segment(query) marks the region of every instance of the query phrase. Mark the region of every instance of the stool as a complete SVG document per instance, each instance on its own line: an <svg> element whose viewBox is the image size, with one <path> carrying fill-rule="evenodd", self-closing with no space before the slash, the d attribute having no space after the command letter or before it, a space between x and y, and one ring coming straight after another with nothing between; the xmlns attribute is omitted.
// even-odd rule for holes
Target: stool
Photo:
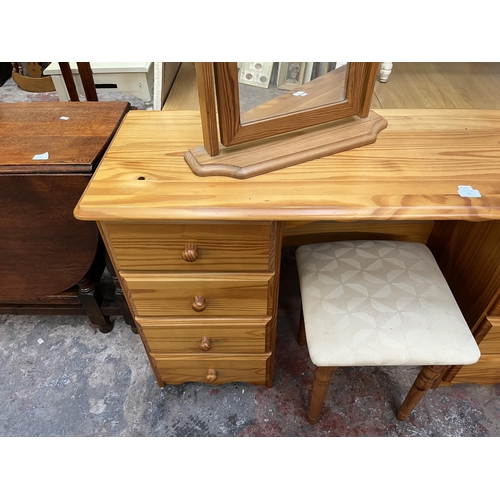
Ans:
<svg viewBox="0 0 500 500"><path fill-rule="evenodd" d="M481 352L430 250L424 244L411 242L361 240L304 245L297 248L296 255L302 301L301 324L299 331L299 344L307 344L311 361L316 367L308 418L311 425L317 422L333 371L340 366L359 366L424 365L396 415L399 420L405 420L427 391L450 365L465 365L477 362Z"/></svg>

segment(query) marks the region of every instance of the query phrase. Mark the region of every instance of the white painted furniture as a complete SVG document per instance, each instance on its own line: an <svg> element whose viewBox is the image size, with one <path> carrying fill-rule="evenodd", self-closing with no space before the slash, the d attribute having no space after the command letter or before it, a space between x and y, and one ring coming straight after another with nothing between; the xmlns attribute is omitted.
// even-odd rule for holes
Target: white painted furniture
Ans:
<svg viewBox="0 0 500 500"><path fill-rule="evenodd" d="M388 78L392 72L393 64L392 62L381 62L380 67L379 74L380 82L384 83L387 82Z"/></svg>
<svg viewBox="0 0 500 500"><path fill-rule="evenodd" d="M152 106L154 77L154 63L150 62L90 62L95 83L97 89L104 89L108 92L119 92L133 95L144 101L147 107ZM51 76L59 98L60 102L66 102L70 100L59 66L58 62L52 62L45 70L44 74ZM79 93L84 93L76 62L71 62L70 65L74 76L75 84Z"/></svg>

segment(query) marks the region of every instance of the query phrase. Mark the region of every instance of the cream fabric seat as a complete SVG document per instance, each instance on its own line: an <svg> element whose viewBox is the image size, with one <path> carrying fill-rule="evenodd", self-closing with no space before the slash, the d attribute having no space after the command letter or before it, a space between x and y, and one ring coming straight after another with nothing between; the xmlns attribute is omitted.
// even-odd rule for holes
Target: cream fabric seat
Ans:
<svg viewBox="0 0 500 500"><path fill-rule="evenodd" d="M411 242L362 240L304 245L297 249L296 257L302 300L301 331L306 337L311 361L320 369L317 375L326 389L334 367L345 366L421 365L429 367L421 372L416 382L420 386L425 385L425 389L418 389L419 398L413 403L414 396L409 395L398 412L398 418L405 419L446 366L472 364L479 359L480 351L460 310L430 250L424 244ZM313 400L308 420L316 422L324 399L324 393L316 415L311 415Z"/></svg>

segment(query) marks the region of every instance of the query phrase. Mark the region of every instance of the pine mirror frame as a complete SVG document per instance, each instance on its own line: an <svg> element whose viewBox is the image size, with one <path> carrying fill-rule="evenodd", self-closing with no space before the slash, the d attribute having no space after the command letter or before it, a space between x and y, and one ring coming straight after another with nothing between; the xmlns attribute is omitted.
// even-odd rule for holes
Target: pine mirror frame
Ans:
<svg viewBox="0 0 500 500"><path fill-rule="evenodd" d="M300 98L307 96L307 101L300 104L289 102L290 97L297 94L284 94L244 113L245 124L241 123L237 63L195 62L203 143L184 152L184 160L196 176L226 176L243 180L316 159L374 143L379 132L387 127L387 120L370 109L379 63L351 63L340 68L341 72L331 72L298 87L302 91Z"/></svg>
<svg viewBox="0 0 500 500"><path fill-rule="evenodd" d="M379 63L367 62L348 62L345 100L327 105L290 113L244 124L241 121L237 62L214 62L213 65L220 136L220 142L225 146L232 146L270 137L337 120L352 116L367 117L369 112Z"/></svg>

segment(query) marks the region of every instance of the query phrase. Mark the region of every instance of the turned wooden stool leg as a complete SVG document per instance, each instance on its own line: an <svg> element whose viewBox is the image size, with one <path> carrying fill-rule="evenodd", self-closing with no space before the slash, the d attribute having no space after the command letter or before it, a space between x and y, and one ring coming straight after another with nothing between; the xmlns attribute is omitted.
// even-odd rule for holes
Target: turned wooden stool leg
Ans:
<svg viewBox="0 0 500 500"><path fill-rule="evenodd" d="M443 370L447 368L446 366L437 366L424 366L416 379L404 401L398 410L397 417L401 421L406 419L433 384L436 379L440 376Z"/></svg>
<svg viewBox="0 0 500 500"><path fill-rule="evenodd" d="M305 327L304 323L303 310L301 306L300 311L299 327L298 336L298 343L301 347L302 346L306 345L306 338Z"/></svg>
<svg viewBox="0 0 500 500"><path fill-rule="evenodd" d="M318 420L323 404L330 382L332 374L336 367L316 367L315 376L312 391L308 416L308 420L310 424L315 424Z"/></svg>
<svg viewBox="0 0 500 500"><path fill-rule="evenodd" d="M104 315L99 304L102 302L102 297L100 297L100 293L91 277L90 272L78 282L78 296L83 308L88 316L91 323L96 326L103 333L109 333L113 328L113 322L111 322L109 316Z"/></svg>

